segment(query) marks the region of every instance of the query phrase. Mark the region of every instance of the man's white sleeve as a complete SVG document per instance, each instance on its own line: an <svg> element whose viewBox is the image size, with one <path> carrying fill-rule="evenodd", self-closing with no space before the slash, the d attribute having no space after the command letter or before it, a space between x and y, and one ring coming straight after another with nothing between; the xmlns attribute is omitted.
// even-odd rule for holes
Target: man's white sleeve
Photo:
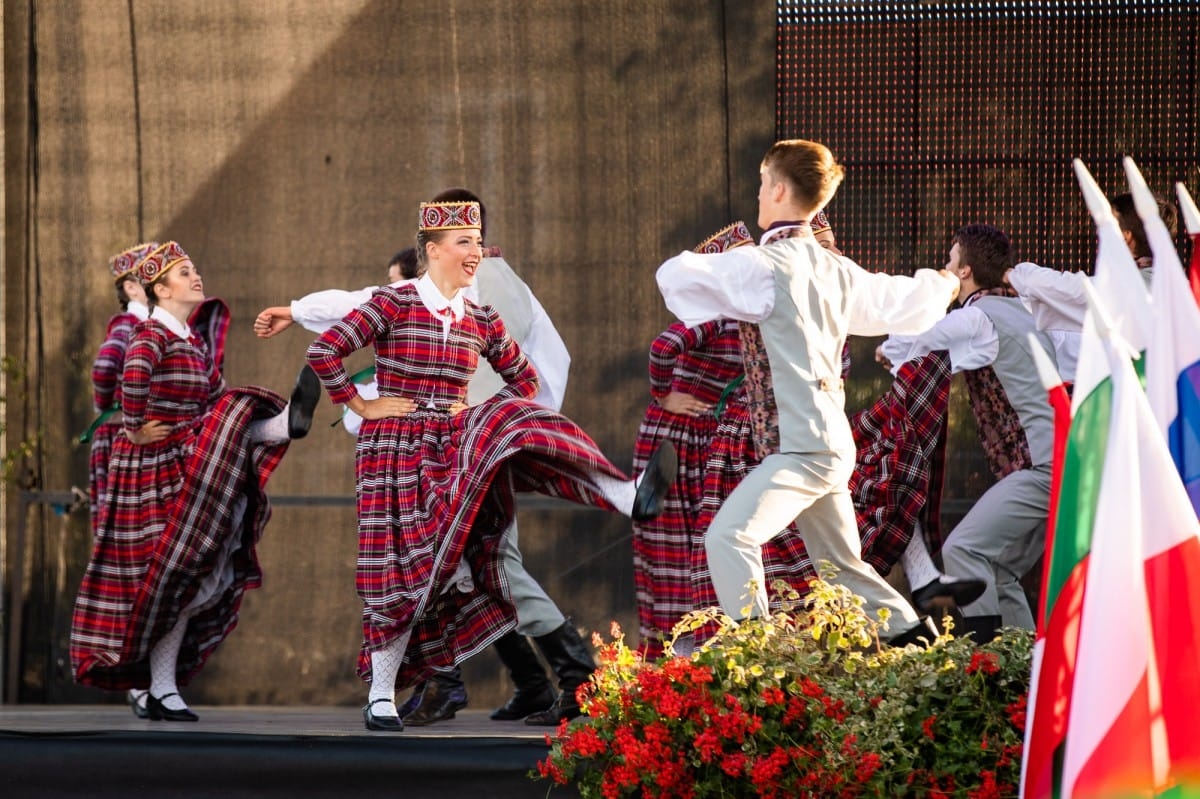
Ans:
<svg viewBox="0 0 1200 799"><path fill-rule="evenodd" d="M324 332L368 300L379 287L371 286L357 291L329 290L313 293L291 303L291 309L293 320L308 330L319 334Z"/></svg>
<svg viewBox="0 0 1200 799"><path fill-rule="evenodd" d="M912 277L871 272L854 265L855 290L850 309L849 333L866 336L890 334L916 334L928 329L945 316L947 308L954 297L958 286L957 278L932 269L919 269Z"/></svg>
<svg viewBox="0 0 1200 799"><path fill-rule="evenodd" d="M1083 273L1065 272L1028 262L1023 262L1015 266L1009 274L1009 281L1022 300L1026 302L1039 330L1048 331L1052 330L1081 331L1087 306Z"/></svg>
<svg viewBox="0 0 1200 799"><path fill-rule="evenodd" d="M893 365L893 373L904 363L934 351L943 350L948 351L951 363L951 371L955 373L984 367L993 364L999 352L999 337L994 325L984 312L973 306L952 311L926 331L911 337L897 337L884 352ZM898 351L889 347L902 345Z"/></svg>
<svg viewBox="0 0 1200 799"><path fill-rule="evenodd" d="M533 317L527 337L520 345L538 373L539 381L539 393L533 400L553 410L560 410L564 401L570 362L570 356L565 344L542 305L531 292L530 297L533 308Z"/></svg>
<svg viewBox="0 0 1200 799"><path fill-rule="evenodd" d="M718 254L702 254L686 251L664 262L657 271L656 279L668 309L685 324L693 326L722 317L756 323L766 319L773 309L775 298L774 276L767 260L753 247L746 246Z"/></svg>

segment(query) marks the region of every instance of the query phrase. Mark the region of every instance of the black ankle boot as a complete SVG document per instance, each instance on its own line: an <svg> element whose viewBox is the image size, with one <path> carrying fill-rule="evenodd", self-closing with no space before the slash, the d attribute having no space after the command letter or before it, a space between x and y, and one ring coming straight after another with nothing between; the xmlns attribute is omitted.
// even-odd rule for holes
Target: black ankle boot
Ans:
<svg viewBox="0 0 1200 799"><path fill-rule="evenodd" d="M417 705L404 719L405 723L410 726L423 726L454 718L458 710L464 709L468 703L467 692L461 676L461 669L456 666L450 670L436 672L430 679L426 681Z"/></svg>
<svg viewBox="0 0 1200 799"><path fill-rule="evenodd" d="M502 663L508 668L511 679L515 686L515 693L505 704L490 714L492 720L503 721L518 720L551 707L557 699L557 695L540 660L524 635L512 631L496 642L495 647Z"/></svg>
<svg viewBox="0 0 1200 799"><path fill-rule="evenodd" d="M959 637L970 635L978 645L989 643L997 636L1001 623L1001 617L997 615L988 615L984 616L965 616L962 621L963 631Z"/></svg>
<svg viewBox="0 0 1200 799"><path fill-rule="evenodd" d="M558 678L560 691L558 698L551 707L541 712L532 714L525 719L526 724L544 726L556 726L561 720L579 717L583 713L575 697L577 688L587 681L596 668L591 648L586 644L569 618L564 624L550 634L534 637L535 641Z"/></svg>

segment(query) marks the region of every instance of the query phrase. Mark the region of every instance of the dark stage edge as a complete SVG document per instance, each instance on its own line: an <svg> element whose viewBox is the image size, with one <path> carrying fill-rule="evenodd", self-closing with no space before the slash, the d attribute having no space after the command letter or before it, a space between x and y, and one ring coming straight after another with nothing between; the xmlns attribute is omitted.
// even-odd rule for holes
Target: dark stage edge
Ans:
<svg viewBox="0 0 1200 799"><path fill-rule="evenodd" d="M527 775L548 752L544 736L553 729L489 721L486 711L463 711L450 721L397 733L373 733L364 729L360 709L349 707L194 707L202 719L196 723L141 722L125 706L48 706L0 705L0 795L6 799L57 797L366 797L509 799L540 797L574 799L578 792L548 784Z"/></svg>

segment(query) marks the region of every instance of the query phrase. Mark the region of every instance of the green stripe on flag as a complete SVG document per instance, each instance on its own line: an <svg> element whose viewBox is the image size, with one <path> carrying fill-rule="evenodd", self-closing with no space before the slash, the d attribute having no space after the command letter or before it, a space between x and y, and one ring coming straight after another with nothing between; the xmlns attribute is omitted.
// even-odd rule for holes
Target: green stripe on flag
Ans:
<svg viewBox="0 0 1200 799"><path fill-rule="evenodd" d="M1047 594L1046 609L1052 609L1064 585L1073 571L1090 550L1094 523L1107 445L1112 398L1111 377L1097 384L1076 410L1072 419L1065 452L1058 509L1050 566L1044 588Z"/></svg>

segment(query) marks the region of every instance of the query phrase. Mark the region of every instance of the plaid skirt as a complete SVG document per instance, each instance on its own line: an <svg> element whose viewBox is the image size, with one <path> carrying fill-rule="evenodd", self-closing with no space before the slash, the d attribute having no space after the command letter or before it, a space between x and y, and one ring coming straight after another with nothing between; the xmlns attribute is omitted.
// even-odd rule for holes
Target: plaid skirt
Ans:
<svg viewBox="0 0 1200 799"><path fill-rule="evenodd" d="M501 555L501 544L514 516L515 492L537 492L612 511L591 477L598 474L619 480L628 480L583 430L561 414L525 399L494 399L455 415L423 409L404 417L363 421L356 447L357 497L359 528L357 591L363 603L363 640L358 663L359 676L371 679L370 653L388 646L408 630L412 632L395 686L400 690L425 678L436 668L455 665L475 654L515 627L515 617Z"/></svg>
<svg viewBox="0 0 1200 799"><path fill-rule="evenodd" d="M76 599L72 621L70 655L76 682L113 691L149 685L149 654L154 645L175 626L181 611L194 605L179 656L176 679L185 685L236 625L244 590L260 587L262 576L255 549L271 512L264 486L287 448L287 444L246 444L248 423L281 412L287 401L267 389L249 387L232 390L221 397L195 428L186 428L160 443L136 447L123 436L115 438L109 463L106 494L99 510L93 551Z"/></svg>
<svg viewBox="0 0 1200 799"><path fill-rule="evenodd" d="M114 422L110 420L98 426L92 434L89 458L89 500L91 527L94 537L98 526L99 514L107 484L109 463L112 451L113 443L117 436L123 436L123 428L120 421ZM118 413L115 418L121 419Z"/></svg>
<svg viewBox="0 0 1200 799"><path fill-rule="evenodd" d="M662 441L670 440L677 449L679 468L674 488L666 497L664 511L655 520L633 524L633 562L640 635L646 644L659 639L695 606L692 582L693 559L692 550L704 494L704 476L711 443L717 427L717 420L712 414L696 417L677 415L664 410L657 402L651 402L641 425L635 447L633 472L635 476L643 472L650 456Z"/></svg>
<svg viewBox="0 0 1200 799"><path fill-rule="evenodd" d="M692 546L692 581L695 610L718 605L708 565L704 543L704 534L723 502L758 463L752 437L750 411L744 402L736 401L728 404L717 426L706 467L703 502ZM798 530L793 523L763 546L762 555L767 592L773 607L778 606L772 588L775 581L782 580L802 595L807 594L809 581L817 576ZM696 643L702 643L716 630L710 625L695 632Z"/></svg>
<svg viewBox="0 0 1200 799"><path fill-rule="evenodd" d="M863 559L885 577L907 547L918 521L922 523L927 549L935 555L942 545L940 514L948 406L951 381L948 355L941 350L902 365L890 389L868 408L852 416L851 426L856 444L856 465L849 484L860 532Z"/></svg>

